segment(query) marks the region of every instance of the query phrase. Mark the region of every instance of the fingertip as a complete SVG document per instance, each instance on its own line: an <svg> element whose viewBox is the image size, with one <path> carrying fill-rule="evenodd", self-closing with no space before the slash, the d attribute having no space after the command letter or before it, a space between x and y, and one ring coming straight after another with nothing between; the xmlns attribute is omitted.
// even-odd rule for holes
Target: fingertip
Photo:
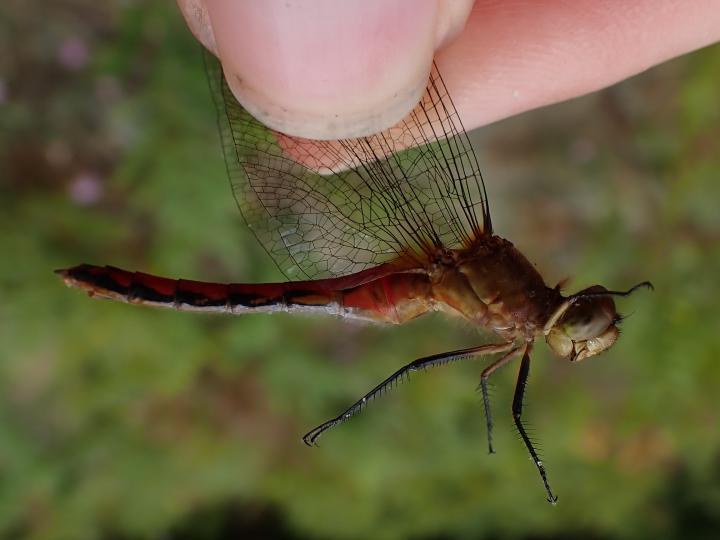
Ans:
<svg viewBox="0 0 720 540"><path fill-rule="evenodd" d="M191 32L200 43L208 50L217 56L217 48L207 9L205 4L205 0L176 0L179 8Z"/></svg>
<svg viewBox="0 0 720 540"><path fill-rule="evenodd" d="M190 24L194 34L204 43L217 48L230 87L240 102L258 119L276 130L296 136L318 139L348 138L378 132L400 121L418 102L424 91L436 47L448 41L462 26L472 4L472 0L445 2L441 0L336 0L239 2L234 0L178 0L186 17L196 15L211 27L210 31L202 29L199 23Z"/></svg>
<svg viewBox="0 0 720 540"><path fill-rule="evenodd" d="M398 121L409 112L422 95L434 52L435 0L376 0L289 2L270 0L259 2L237 2L233 0L218 0L208 5L209 13L228 84L239 101L260 121L278 131L300 137L322 139L353 137L376 132Z"/></svg>

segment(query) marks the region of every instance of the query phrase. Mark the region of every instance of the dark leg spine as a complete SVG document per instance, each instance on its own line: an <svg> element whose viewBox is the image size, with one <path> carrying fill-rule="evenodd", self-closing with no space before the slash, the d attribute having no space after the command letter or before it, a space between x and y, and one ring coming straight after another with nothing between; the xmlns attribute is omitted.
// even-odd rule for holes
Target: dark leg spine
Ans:
<svg viewBox="0 0 720 540"><path fill-rule="evenodd" d="M523 401L529 373L530 363L530 345L527 344L522 359L517 381L512 407L513 418L517 429L541 477L548 496L548 502L555 504L558 499L553 494L549 485L546 471L531 441L526 432L521 419L523 406Z"/></svg>

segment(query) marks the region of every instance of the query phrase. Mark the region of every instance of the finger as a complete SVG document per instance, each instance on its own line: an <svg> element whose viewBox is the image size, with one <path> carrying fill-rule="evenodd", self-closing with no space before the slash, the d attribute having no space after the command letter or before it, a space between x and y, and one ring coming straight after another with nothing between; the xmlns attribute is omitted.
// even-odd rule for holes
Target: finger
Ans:
<svg viewBox="0 0 720 540"><path fill-rule="evenodd" d="M243 1L235 0L178 0L181 8L196 36L209 48L218 52L230 87L240 102L259 120L278 131L304 137L326 139L353 137L378 132L396 123L409 113L423 94L435 50L460 31L472 5L472 0L307 0L288 2L284 0Z"/></svg>
<svg viewBox="0 0 720 540"><path fill-rule="evenodd" d="M633 0L575 0L571 2L557 0L540 2L529 0L500 2L491 0L477 0L464 30L450 45L438 53L437 62L446 84L466 128L471 129L531 109L582 95L608 86L666 60L720 40L720 3L716 0Z"/></svg>

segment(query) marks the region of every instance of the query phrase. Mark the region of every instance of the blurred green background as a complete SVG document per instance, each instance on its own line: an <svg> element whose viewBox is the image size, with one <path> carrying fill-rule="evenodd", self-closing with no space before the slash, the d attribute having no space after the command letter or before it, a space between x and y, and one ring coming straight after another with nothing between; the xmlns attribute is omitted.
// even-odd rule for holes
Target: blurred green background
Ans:
<svg viewBox="0 0 720 540"><path fill-rule="evenodd" d="M282 277L243 226L226 179L199 45L191 38L172 1L5 1L0 9L0 533L3 538L53 539L320 538L716 538L720 525L720 190L720 47L716 46L674 61L600 93L485 127L475 136L498 233L509 238L536 263L550 283L572 275L571 291L598 282L617 289L650 278L657 288L619 303L627 318L622 338L610 352L579 365L561 363L537 346L525 411L538 439L560 504L548 506L535 470L513 429L509 411L516 367L503 370L495 376L496 455L488 456L479 394L475 390L482 364L471 362L420 374L323 439L320 449L305 448L300 435L336 413L400 365L420 356L476 344L482 339L474 329L435 316L390 329L350 325L335 320L261 315L238 318L180 313L95 301L64 287L51 270L87 261L168 275L218 281L271 281Z"/></svg>

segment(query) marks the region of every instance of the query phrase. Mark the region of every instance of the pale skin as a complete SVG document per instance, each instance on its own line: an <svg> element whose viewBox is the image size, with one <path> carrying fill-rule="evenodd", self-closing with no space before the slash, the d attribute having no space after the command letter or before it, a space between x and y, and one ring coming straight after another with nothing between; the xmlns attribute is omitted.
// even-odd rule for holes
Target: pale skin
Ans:
<svg viewBox="0 0 720 540"><path fill-rule="evenodd" d="M177 0L192 32L207 48L219 54L233 91L248 110L257 112L265 124L290 135L328 139L350 137L389 128L413 108L421 94L434 56L465 127L470 129L541 106L573 98L613 84L667 60L720 40L720 0L577 0L571 1L399 0Z"/></svg>

